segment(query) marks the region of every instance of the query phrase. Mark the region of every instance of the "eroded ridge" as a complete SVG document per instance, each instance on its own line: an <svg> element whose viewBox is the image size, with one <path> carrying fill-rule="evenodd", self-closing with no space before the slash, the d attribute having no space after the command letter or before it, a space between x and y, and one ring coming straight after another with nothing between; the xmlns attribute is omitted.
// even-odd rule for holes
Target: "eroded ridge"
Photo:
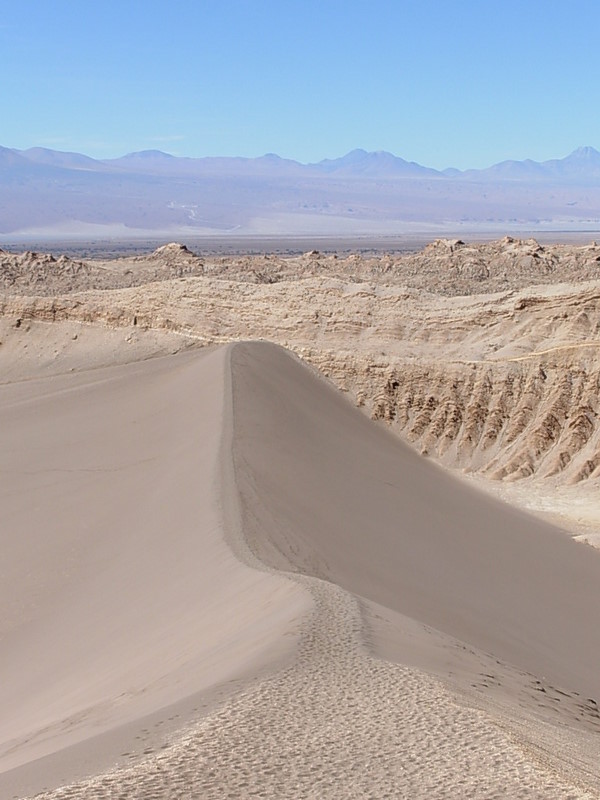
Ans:
<svg viewBox="0 0 600 800"><path fill-rule="evenodd" d="M385 421L423 454L434 457L445 465L479 473L494 480L513 481L533 477L569 485L600 478L600 426L598 422L600 385L600 369L593 355L600 357L600 342L588 345L580 359L574 346L549 353L493 362L480 361L469 364L415 361L393 364L346 356L311 353L309 357L324 373L341 382L373 419Z"/></svg>
<svg viewBox="0 0 600 800"><path fill-rule="evenodd" d="M441 239L418 253L401 256L325 255L315 251L301 256L198 256L181 245L167 244L149 255L109 262L80 262L38 254L2 255L0 262L0 367L8 358L49 370L65 368L75 351L91 350L92 329L115 344L105 353L97 342L94 359L119 359L144 349L155 338L157 353L197 344L219 344L242 339L267 339L293 350L350 394L371 417L387 422L403 437L444 464L507 483L536 478L548 485L596 484L600 477L600 429L597 400L600 383L600 248L594 243L580 248L508 239L479 245Z"/></svg>
<svg viewBox="0 0 600 800"><path fill-rule="evenodd" d="M220 256L209 253L197 254L184 245L174 242L159 246L153 253L117 258L72 258L36 252L11 253L0 250L0 288L15 294L52 295L89 289L117 289L189 276L211 276L243 283L271 284L315 277L334 278L359 283L371 282L405 286L446 296L466 295L511 290L543 284L600 279L600 246L595 241L585 245L542 244L532 238L522 239L507 236L502 239L488 242L465 242L459 239L437 239L416 252L400 253L322 253L316 250L294 255L270 254L259 255L235 254Z"/></svg>

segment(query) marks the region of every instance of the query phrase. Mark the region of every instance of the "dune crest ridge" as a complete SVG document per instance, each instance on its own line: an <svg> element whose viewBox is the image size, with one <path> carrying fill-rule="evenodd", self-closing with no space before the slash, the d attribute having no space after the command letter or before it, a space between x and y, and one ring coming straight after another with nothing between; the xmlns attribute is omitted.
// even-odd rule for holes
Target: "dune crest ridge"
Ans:
<svg viewBox="0 0 600 800"><path fill-rule="evenodd" d="M30 445L46 465L36 489L40 503L46 498L48 472L59 476L51 443L40 446L42 412L54 414L55 430L62 419L70 436L61 457L75 457L80 490L99 516L91 552L79 549L78 530L57 542L75 555L66 587L40 585L45 601L27 612L15 639L12 691L43 684L27 715L15 707L13 719L32 730L42 728L36 711L53 696L75 709L78 689L113 698L124 679L147 685L125 702L130 723L139 722L140 749L92 777L80 781L70 762L63 788L41 792L40 798L284 797L288 798L441 797L595 797L599 786L593 746L597 739L597 709L586 704L598 688L594 668L600 649L588 602L600 575L600 555L569 540L564 534L461 485L366 419L323 380L281 347L265 343L244 343L132 365L53 378L3 387L0 409L13 417L15 438L30 429ZM60 633L70 649L56 656L54 683L40 666L22 679L17 666ZM146 720L178 702L186 705L185 728L152 738ZM452 683L452 670L470 677L490 662L494 663L493 692ZM525 724L509 725L507 698L518 683ZM97 414L110 404L113 451ZM203 695L217 684L223 689L214 704L203 708ZM97 717L77 729L82 745L98 721ZM14 519L32 512L14 499ZM115 531L109 525L113 511L125 524ZM90 611L102 625L89 634ZM86 597L86 606L71 607L73 597ZM74 690L65 696L59 681L68 681ZM562 727L547 725L554 712ZM118 713L108 731L118 732ZM114 649L100 658L107 640ZM54 710L57 725L66 708ZM20 755L33 757L25 742ZM423 669L447 679L446 686ZM139 583L130 595L132 574ZM544 708L560 702L558 713Z"/></svg>

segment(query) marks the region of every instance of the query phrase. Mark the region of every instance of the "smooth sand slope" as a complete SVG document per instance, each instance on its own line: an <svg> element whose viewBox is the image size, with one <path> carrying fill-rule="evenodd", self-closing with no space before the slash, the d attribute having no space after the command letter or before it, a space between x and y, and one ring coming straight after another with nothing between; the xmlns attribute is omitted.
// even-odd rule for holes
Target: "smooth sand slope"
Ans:
<svg viewBox="0 0 600 800"><path fill-rule="evenodd" d="M369 421L297 359L274 345L251 343L0 387L3 581L1 586L0 787L7 798L44 791L44 798L399 797L597 797L598 782L590 749L597 743L600 645L596 613L600 580L600 554L450 478ZM494 663L496 692L489 698L476 687L467 695L461 676L479 671ZM541 720L558 692L557 728ZM445 678L446 686L414 667L415 663Z"/></svg>
<svg viewBox="0 0 600 800"><path fill-rule="evenodd" d="M562 532L464 485L356 412L340 395L279 347L240 344L233 352L235 452L240 485L246 508L251 509L253 544L262 559L278 568L293 568L337 583L348 590L460 639L512 664L600 702L600 629L598 622L600 554L569 540Z"/></svg>

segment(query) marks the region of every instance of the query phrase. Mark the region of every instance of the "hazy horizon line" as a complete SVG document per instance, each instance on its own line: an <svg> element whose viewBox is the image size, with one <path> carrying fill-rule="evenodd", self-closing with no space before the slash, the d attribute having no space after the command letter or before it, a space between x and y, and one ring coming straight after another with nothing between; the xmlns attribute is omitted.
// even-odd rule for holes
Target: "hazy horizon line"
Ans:
<svg viewBox="0 0 600 800"><path fill-rule="evenodd" d="M589 153L600 156L600 150L592 145L578 145L565 155L539 161L532 157L518 158L505 158L495 161L484 167L475 167L471 166L460 168L450 165L443 168L431 167L427 163L414 160L386 149L369 150L359 146L337 156L326 156L318 160L305 161L289 156L283 156L275 151L268 151L257 156L216 154L190 155L179 152L171 152L155 147L129 150L119 155L106 157L91 155L83 149L62 149L42 144L28 147L14 147L0 144L0 150L5 149L20 154L41 150L68 155L79 155L101 163L116 161L134 156L154 154L171 158L197 161L204 160L229 160L252 161L271 158L304 166L317 166L325 163L340 161L353 155L363 154L367 156L390 156L405 163L427 168L442 174L448 171L466 172L473 171L483 171L502 164L513 163L522 163L545 164L566 159L577 154Z"/></svg>

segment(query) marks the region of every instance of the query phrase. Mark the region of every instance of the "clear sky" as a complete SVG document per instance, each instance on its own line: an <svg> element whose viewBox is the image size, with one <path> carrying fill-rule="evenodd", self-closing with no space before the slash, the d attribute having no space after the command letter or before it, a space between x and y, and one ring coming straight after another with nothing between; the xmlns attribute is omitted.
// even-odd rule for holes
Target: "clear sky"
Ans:
<svg viewBox="0 0 600 800"><path fill-rule="evenodd" d="M36 145L106 157L154 147L179 155L261 155L270 151L305 162L339 156L352 149L385 150L432 167L484 167L507 158L542 160L564 156L580 144L600 148L600 59L598 55L599 0L237 0L107 0L97 3L59 0L0 0L0 145L22 149Z"/></svg>

